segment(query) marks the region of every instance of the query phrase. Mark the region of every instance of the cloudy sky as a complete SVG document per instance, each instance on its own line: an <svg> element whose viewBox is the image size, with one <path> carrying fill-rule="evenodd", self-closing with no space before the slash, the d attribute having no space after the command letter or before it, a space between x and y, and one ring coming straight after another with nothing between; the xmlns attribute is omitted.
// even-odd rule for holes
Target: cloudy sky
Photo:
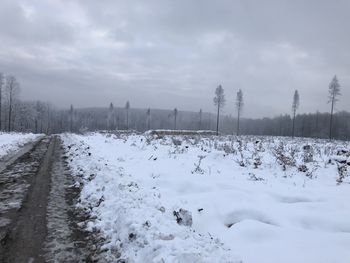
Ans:
<svg viewBox="0 0 350 263"><path fill-rule="evenodd" d="M277 0L273 1L249 0L124 0L0 0L0 71L6 74L15 74L20 81L22 90L21 99L48 101L65 108L72 103L77 107L94 106L105 106L112 102L117 106L123 106L128 99L133 107L145 107L187 110L215 111L212 101L216 86L221 83L225 90L227 102L224 112L235 114L234 103L236 91L242 88L245 100L244 117L274 116L283 113L290 113L294 90L298 88L301 99L300 112L328 111L327 98L328 84L336 73L342 86L342 95L336 109L350 111L350 10L350 0Z"/></svg>

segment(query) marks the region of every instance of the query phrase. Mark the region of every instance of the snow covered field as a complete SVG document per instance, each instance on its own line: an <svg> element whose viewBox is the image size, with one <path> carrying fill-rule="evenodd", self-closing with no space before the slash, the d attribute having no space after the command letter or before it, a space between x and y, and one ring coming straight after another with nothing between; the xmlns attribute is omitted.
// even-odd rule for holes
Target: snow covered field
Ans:
<svg viewBox="0 0 350 263"><path fill-rule="evenodd" d="M9 153L17 150L25 144L32 141L36 140L40 135L29 133L0 133L0 158L8 154Z"/></svg>
<svg viewBox="0 0 350 263"><path fill-rule="evenodd" d="M84 136L68 134L62 135L72 174L83 184L80 205L91 213L91 218L86 224L87 229L100 231L105 240L101 249L108 251L100 255L111 260L119 257L134 262L224 262L265 263L278 262L291 263L300 262L311 263L350 262L350 186L349 182L350 146L348 142L329 142L321 140L304 139L243 137L239 140L229 137L205 137L163 136L159 139L152 135L112 135L96 133Z"/></svg>

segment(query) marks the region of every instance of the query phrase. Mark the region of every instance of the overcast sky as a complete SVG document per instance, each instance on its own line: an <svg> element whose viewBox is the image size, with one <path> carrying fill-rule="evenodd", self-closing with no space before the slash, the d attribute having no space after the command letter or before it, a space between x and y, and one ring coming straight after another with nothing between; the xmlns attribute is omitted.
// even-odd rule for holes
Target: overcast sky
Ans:
<svg viewBox="0 0 350 263"><path fill-rule="evenodd" d="M213 100L215 87L221 83L226 93L227 104L224 110L225 114L235 114L234 103L238 89L243 89L245 104L243 116L248 117L277 116L281 113L290 113L294 90L298 88L300 95L300 112L328 111L327 96L329 82L336 73L342 87L342 95L336 109L350 111L350 0L293 0L287 1L235 0L146 0L142 1L94 0L0 0L0 71L6 74L15 74L20 81L22 90L21 99L49 101L64 108L73 103L76 107L95 106L105 106L112 102L117 106L124 106L129 99L132 107L147 107L198 111L200 107L207 111L214 111Z"/></svg>

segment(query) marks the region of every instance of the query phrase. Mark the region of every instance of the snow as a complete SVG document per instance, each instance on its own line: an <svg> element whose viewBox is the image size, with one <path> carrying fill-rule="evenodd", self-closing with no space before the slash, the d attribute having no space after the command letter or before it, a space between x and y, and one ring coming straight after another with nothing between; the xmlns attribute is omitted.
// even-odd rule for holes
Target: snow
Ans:
<svg viewBox="0 0 350 263"><path fill-rule="evenodd" d="M170 135L216 135L216 131L206 130L179 130L161 129L157 129L155 130L149 130L144 133L147 136L151 136Z"/></svg>
<svg viewBox="0 0 350 263"><path fill-rule="evenodd" d="M6 133L0 132L0 158L12 152L16 151L21 148L24 144L31 142L37 139L40 135L29 133Z"/></svg>
<svg viewBox="0 0 350 263"><path fill-rule="evenodd" d="M322 140L258 137L244 137L240 138L224 136L161 136L156 139L149 134L141 135L113 135L93 133L85 136L68 134L62 135L72 174L83 181L80 206L91 207L92 219L86 225L89 230L100 230L106 240L103 246L107 251L106 257L120 257L131 262L242 262L246 263L265 262L305 262L309 263L350 262L350 191L348 166L350 162L348 142L336 141L332 143ZM173 213L181 209L187 210L192 217L191 224L178 224ZM339 166L345 171L340 181Z"/></svg>

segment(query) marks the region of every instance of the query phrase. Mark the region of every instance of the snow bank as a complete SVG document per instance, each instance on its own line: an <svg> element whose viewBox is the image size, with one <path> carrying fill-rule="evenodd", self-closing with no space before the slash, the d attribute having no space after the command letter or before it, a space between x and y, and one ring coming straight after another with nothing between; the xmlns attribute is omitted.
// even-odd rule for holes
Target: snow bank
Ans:
<svg viewBox="0 0 350 263"><path fill-rule="evenodd" d="M29 133L2 133L1 131L0 136L0 158L12 152L17 150L25 144L31 141L33 141L37 139L40 135Z"/></svg>
<svg viewBox="0 0 350 263"><path fill-rule="evenodd" d="M154 136L174 135L183 135L187 136L196 135L204 135L202 136L216 135L216 133L215 131L207 130L177 130L161 129L158 129L154 130L149 130L144 133L147 136L151 135Z"/></svg>
<svg viewBox="0 0 350 263"><path fill-rule="evenodd" d="M107 240L101 249L107 249L106 257L127 259L131 262L240 262L235 259L245 262L305 262L309 263L350 262L350 205L348 201L350 194L349 176L347 166L348 143L310 140L291 140L287 138L271 138L246 137L234 140L230 137L187 138L183 136L165 136L158 140L146 135L111 135L92 134L87 136L69 135L62 136L73 175L83 179L84 184L81 195L81 206L91 208L92 219L86 225L91 230L99 230ZM185 225L177 223L180 209L189 211L192 222Z"/></svg>

